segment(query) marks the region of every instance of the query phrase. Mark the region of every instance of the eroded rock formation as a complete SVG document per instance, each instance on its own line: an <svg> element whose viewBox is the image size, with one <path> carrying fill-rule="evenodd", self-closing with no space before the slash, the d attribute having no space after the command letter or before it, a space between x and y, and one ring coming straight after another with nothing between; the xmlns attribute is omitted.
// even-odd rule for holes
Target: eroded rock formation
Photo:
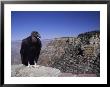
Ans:
<svg viewBox="0 0 110 87"><path fill-rule="evenodd" d="M99 38L100 34L99 31L91 31L93 32L88 32L81 34L76 37L67 37L55 38L54 40L50 41L50 42L45 49L41 51L41 53L38 64L55 68L59 69L62 72L77 74L83 74L85 73L90 74L88 73L93 74L97 74L95 75L100 76L100 36Z"/></svg>

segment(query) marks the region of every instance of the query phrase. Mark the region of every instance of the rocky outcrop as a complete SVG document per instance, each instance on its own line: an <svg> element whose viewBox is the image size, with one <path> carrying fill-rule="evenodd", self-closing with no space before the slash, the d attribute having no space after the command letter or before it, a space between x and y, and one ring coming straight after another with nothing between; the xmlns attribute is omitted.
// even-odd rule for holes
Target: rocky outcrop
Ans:
<svg viewBox="0 0 110 87"><path fill-rule="evenodd" d="M50 42L45 49L41 51L41 53L38 63L39 64L50 67L56 68L60 70L61 70L61 72L77 74L97 74L95 75L100 76L100 36L99 38L100 34L99 31L91 31L93 32L88 32L81 34L80 34L76 37L67 37L55 38L54 40L50 41Z"/></svg>
<svg viewBox="0 0 110 87"><path fill-rule="evenodd" d="M62 72L58 69L50 67L47 67L39 65L33 65L25 66L21 64L17 64L19 65L12 65L11 70L11 77L96 77L96 75L94 74L79 74L65 73L60 73Z"/></svg>
<svg viewBox="0 0 110 87"><path fill-rule="evenodd" d="M31 66L24 66L21 64L17 64L19 65L12 65L11 70L11 76L14 77L59 77L57 76L61 75L61 73L59 69L56 69L51 67L47 67L39 65Z"/></svg>

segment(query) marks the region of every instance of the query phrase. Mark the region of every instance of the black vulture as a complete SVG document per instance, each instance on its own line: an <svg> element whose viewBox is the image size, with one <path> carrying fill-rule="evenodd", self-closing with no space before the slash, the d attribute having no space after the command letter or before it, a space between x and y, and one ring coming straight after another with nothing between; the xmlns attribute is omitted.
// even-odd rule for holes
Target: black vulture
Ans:
<svg viewBox="0 0 110 87"><path fill-rule="evenodd" d="M35 61L37 63L40 53L40 52L42 45L40 38L40 34L38 32L34 31L33 31L30 36L22 40L21 47L20 51L22 64L28 66L28 64L33 65L35 65Z"/></svg>

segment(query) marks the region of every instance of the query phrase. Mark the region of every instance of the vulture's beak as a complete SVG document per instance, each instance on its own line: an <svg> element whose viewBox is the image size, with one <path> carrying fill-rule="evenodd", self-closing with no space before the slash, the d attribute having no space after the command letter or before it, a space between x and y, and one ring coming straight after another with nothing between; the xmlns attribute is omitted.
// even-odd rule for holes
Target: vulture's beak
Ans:
<svg viewBox="0 0 110 87"><path fill-rule="evenodd" d="M41 38L40 34L37 34L37 37Z"/></svg>

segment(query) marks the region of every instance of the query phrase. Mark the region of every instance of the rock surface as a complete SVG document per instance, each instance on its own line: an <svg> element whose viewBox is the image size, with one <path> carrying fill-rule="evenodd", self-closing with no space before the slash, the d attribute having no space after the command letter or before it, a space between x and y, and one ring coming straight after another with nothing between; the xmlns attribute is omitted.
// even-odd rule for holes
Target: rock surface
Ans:
<svg viewBox="0 0 110 87"><path fill-rule="evenodd" d="M79 74L65 73L60 73L62 72L58 69L57 69L50 67L40 66L42 65L28 66L28 67L21 64L17 65L12 65L11 70L11 77L96 77L96 74Z"/></svg>
<svg viewBox="0 0 110 87"><path fill-rule="evenodd" d="M93 32L88 32L78 35L78 37L67 37L57 38L51 41L44 50L41 51L41 55L40 56L39 61L38 63L45 66L56 68L60 70L61 70L62 73L66 73L81 74L97 74L95 75L100 76L100 36L99 38L100 32L98 31L91 31Z"/></svg>
<svg viewBox="0 0 110 87"><path fill-rule="evenodd" d="M60 74L61 76L61 74L60 70L54 68L48 67L38 65L37 64L35 68L35 66L31 66L27 67L28 66L24 66L21 64L17 65L12 65L11 70L11 76L14 77L58 77Z"/></svg>

